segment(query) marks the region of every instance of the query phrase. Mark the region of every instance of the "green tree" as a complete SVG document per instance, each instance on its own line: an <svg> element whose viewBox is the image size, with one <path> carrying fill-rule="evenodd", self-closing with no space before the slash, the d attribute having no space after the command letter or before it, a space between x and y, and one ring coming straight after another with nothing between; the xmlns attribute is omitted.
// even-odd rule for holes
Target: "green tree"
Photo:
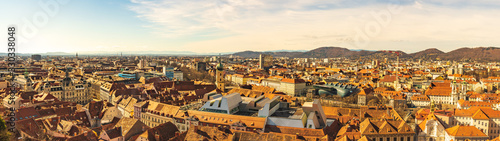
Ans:
<svg viewBox="0 0 500 141"><path fill-rule="evenodd" d="M6 123L2 116L0 114L0 141L8 141L12 139L12 135L7 129Z"/></svg>
<svg viewBox="0 0 500 141"><path fill-rule="evenodd" d="M6 124L6 123L1 115L0 116L0 131L3 131L7 129Z"/></svg>

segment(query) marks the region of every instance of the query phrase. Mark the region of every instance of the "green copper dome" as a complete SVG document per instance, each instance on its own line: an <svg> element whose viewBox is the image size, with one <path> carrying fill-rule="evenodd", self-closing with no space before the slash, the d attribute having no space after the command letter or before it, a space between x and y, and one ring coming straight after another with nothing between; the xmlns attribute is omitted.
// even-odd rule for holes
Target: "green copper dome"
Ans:
<svg viewBox="0 0 500 141"><path fill-rule="evenodd" d="M217 70L223 70L223 66L222 63L219 63L216 67Z"/></svg>

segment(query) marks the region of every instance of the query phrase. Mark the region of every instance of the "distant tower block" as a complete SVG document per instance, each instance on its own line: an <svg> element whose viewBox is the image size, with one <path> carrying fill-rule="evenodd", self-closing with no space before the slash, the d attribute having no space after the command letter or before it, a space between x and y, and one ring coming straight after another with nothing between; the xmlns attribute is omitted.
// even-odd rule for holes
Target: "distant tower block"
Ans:
<svg viewBox="0 0 500 141"><path fill-rule="evenodd" d="M267 70L273 65L273 57L272 55L264 54L260 54L259 59L259 65L260 69Z"/></svg>
<svg viewBox="0 0 500 141"><path fill-rule="evenodd" d="M31 56L32 60L36 61L40 61L41 59L41 55L37 54L35 54Z"/></svg>

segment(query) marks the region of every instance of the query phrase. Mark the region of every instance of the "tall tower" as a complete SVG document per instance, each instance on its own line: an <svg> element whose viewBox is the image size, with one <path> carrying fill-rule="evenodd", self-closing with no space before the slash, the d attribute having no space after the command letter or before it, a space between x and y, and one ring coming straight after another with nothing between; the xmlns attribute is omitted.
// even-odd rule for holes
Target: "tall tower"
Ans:
<svg viewBox="0 0 500 141"><path fill-rule="evenodd" d="M223 77L224 69L222 63L219 56L218 62L220 63L216 66L216 83L217 89L222 90L220 91L225 92L224 75Z"/></svg>
<svg viewBox="0 0 500 141"><path fill-rule="evenodd" d="M459 99L468 100L467 97L467 82L465 81L463 81L461 85L461 89L459 93Z"/></svg>
<svg viewBox="0 0 500 141"><path fill-rule="evenodd" d="M451 83L451 89L452 89L451 93L452 101L453 99L452 103L455 104L458 102L459 98L458 90L456 81L454 79Z"/></svg>
<svg viewBox="0 0 500 141"><path fill-rule="evenodd" d="M63 95L62 93L60 101L65 101L69 100L70 101L74 99L74 90L75 88L73 83L72 80L69 75L70 71L68 70L71 68L67 67L66 68L65 73L65 77L62 81L62 85Z"/></svg>
<svg viewBox="0 0 500 141"><path fill-rule="evenodd" d="M430 108L432 114L433 113L434 113L436 106L435 105L435 101L431 100L430 105L431 110Z"/></svg>
<svg viewBox="0 0 500 141"><path fill-rule="evenodd" d="M28 92L29 91L33 91L32 86L32 82L29 76L29 72L28 74L26 67L25 70L24 75L26 80L26 84L24 86L24 91Z"/></svg>
<svg viewBox="0 0 500 141"><path fill-rule="evenodd" d="M267 70L274 64L272 64L273 58L273 56L272 55L264 54L260 54L259 57L259 65L260 69Z"/></svg>

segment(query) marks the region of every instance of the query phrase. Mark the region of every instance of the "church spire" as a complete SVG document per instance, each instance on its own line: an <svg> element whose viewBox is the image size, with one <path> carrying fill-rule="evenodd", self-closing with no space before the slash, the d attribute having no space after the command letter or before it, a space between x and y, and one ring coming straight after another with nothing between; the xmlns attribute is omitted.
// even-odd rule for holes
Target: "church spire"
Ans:
<svg viewBox="0 0 500 141"><path fill-rule="evenodd" d="M220 53L219 55L218 62L219 63L216 67L216 82L217 90L218 88L221 92L225 92L225 88L224 73L222 62L220 57Z"/></svg>

